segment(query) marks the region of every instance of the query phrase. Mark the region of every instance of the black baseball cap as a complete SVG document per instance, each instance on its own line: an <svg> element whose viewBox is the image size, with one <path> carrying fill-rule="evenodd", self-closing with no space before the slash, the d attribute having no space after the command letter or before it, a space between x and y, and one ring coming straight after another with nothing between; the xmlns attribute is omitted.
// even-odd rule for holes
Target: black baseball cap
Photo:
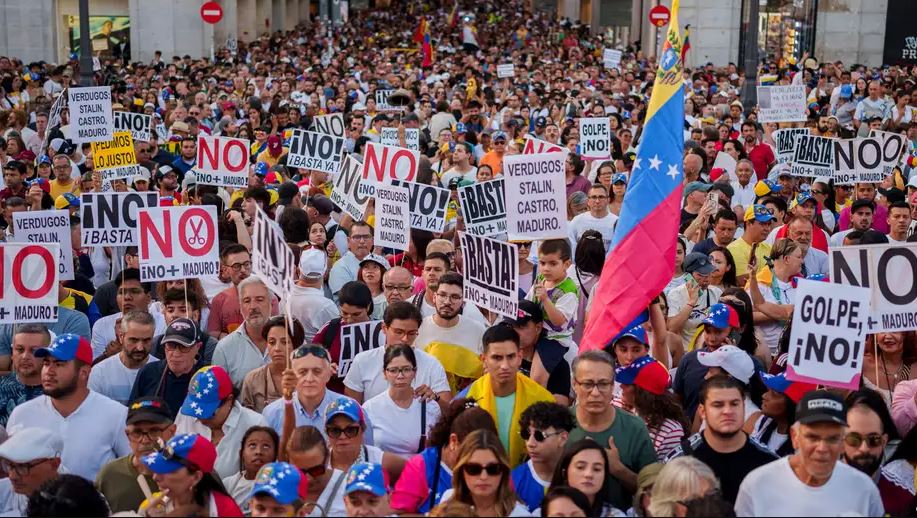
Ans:
<svg viewBox="0 0 917 518"><path fill-rule="evenodd" d="M173 422L171 410L166 402L161 398L153 396L147 396L136 399L130 403L126 421L127 426L133 424L140 422L146 422L160 424L170 424Z"/></svg>
<svg viewBox="0 0 917 518"><path fill-rule="evenodd" d="M177 318L167 328L161 341L163 346L168 343L177 343L185 347L191 347L200 342L200 338L197 324L189 318Z"/></svg>
<svg viewBox="0 0 917 518"><path fill-rule="evenodd" d="M810 424L826 422L847 426L845 407L843 400L838 396L826 390L815 390L805 394L798 404L796 412L797 421L802 424Z"/></svg>
<svg viewBox="0 0 917 518"><path fill-rule="evenodd" d="M505 319L506 322L514 326L522 326L533 321L540 324L544 321L543 312L541 306L537 303L533 301L522 299L524 300L519 301L517 313L517 318L513 319Z"/></svg>

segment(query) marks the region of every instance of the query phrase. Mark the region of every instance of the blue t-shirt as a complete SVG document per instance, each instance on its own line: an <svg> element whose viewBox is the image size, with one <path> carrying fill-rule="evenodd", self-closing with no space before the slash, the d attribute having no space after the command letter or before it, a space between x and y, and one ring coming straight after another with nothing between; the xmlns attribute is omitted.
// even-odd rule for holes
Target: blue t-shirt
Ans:
<svg viewBox="0 0 917 518"><path fill-rule="evenodd" d="M533 512L541 507L542 502L546 492L551 482L542 480L536 475L531 459L513 469L511 475L516 494L521 501L524 502L530 512Z"/></svg>

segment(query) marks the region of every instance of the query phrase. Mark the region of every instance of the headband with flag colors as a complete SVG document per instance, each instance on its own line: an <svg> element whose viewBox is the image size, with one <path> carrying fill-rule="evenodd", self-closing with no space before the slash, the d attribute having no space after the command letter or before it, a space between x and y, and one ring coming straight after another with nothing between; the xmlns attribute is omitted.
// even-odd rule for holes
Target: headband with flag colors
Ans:
<svg viewBox="0 0 917 518"><path fill-rule="evenodd" d="M680 215L683 173L682 169L684 112L684 96L681 54L682 44L678 26L678 0L673 0L667 36L661 52L657 77L647 111L644 133L633 167L631 179L614 236L612 250L607 257L597 288L592 310L587 321L579 351L602 349L657 296L671 279L674 271L675 251Z"/></svg>

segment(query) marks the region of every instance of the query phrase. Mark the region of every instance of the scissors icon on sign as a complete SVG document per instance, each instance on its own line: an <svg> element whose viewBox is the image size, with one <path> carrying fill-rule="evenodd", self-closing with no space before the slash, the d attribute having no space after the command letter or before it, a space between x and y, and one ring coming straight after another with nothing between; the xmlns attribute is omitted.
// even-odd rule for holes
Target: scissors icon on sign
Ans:
<svg viewBox="0 0 917 518"><path fill-rule="evenodd" d="M193 219L189 219L189 224L194 235L188 238L188 244L193 245L198 245L202 246L206 244L207 240L201 236L201 232L203 228L204 224L204 220L200 218L197 218L198 225L197 223L196 227Z"/></svg>

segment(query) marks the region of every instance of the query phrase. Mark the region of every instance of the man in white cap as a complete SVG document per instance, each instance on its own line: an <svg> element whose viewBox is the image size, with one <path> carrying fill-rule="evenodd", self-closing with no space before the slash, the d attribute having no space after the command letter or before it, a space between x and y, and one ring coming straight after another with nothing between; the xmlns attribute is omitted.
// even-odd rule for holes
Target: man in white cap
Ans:
<svg viewBox="0 0 917 518"><path fill-rule="evenodd" d="M327 268L327 255L321 248L310 248L301 253L299 264L299 276L292 288L289 298L283 302L283 307L290 307L290 315L302 323L305 334L305 343L311 343L315 335L321 327L331 320L339 316L338 306L330 299L325 296L323 289L324 275ZM286 310L282 309L280 314L286 314Z"/></svg>
<svg viewBox="0 0 917 518"><path fill-rule="evenodd" d="M63 442L58 432L42 428L21 428L0 445L0 465L9 477L0 480L0 516L25 516L29 496L45 483L57 477L63 448Z"/></svg>

